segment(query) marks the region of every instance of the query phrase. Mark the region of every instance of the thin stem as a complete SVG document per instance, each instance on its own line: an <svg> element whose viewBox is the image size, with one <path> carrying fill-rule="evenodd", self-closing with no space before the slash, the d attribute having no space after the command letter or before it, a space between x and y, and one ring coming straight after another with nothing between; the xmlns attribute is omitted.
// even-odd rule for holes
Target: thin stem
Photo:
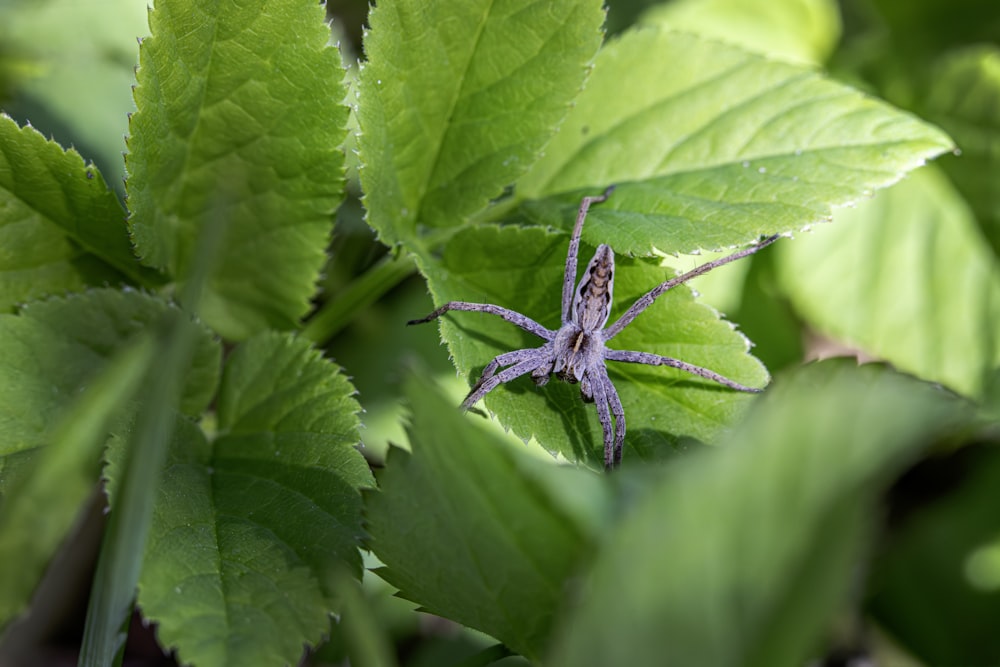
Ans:
<svg viewBox="0 0 1000 667"><path fill-rule="evenodd" d="M316 343L325 342L348 325L360 312L372 304L407 277L413 273L414 265L410 256L402 252L394 256L385 257L347 286L345 290L323 306L317 314L308 321L303 330L302 335Z"/></svg>

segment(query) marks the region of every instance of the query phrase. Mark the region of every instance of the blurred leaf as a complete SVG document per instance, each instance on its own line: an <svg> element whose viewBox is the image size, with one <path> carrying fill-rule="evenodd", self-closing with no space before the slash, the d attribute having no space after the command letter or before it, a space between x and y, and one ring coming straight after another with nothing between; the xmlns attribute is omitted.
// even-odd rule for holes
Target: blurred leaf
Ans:
<svg viewBox="0 0 1000 667"><path fill-rule="evenodd" d="M921 111L930 119L938 123L954 137L962 154L955 156L945 156L940 164L976 215L986 237L996 253L1000 255L1000 194L996 186L1000 179L1000 48L995 45L982 45L950 54L936 64L926 98L921 105Z"/></svg>
<svg viewBox="0 0 1000 667"><path fill-rule="evenodd" d="M770 249L754 256L749 263L749 271L743 284L738 306L731 311L732 320L739 322L742 330L753 343L753 353L772 372L776 373L784 368L797 365L804 359L804 344L801 324L781 291L776 274L774 249Z"/></svg>
<svg viewBox="0 0 1000 667"><path fill-rule="evenodd" d="M148 338L140 344L121 351L58 419L49 435L50 445L26 467L21 469L15 482L0 486L0 557L7 567L0 568L0 628L24 610L53 555L93 491L99 478L103 451L110 422L133 396L154 357L154 349Z"/></svg>
<svg viewBox="0 0 1000 667"><path fill-rule="evenodd" d="M995 257L982 239L964 202L936 169L925 168L894 188L857 207L837 213L837 225L817 227L811 236L802 235L792 243L784 243L777 254L778 277L796 309L815 329L893 363L898 368L928 380L940 382L965 395L976 396L981 392L987 375L1000 360L997 333L1000 329L1000 271Z"/></svg>
<svg viewBox="0 0 1000 667"><path fill-rule="evenodd" d="M174 306L157 297L138 292L95 289L86 292L29 304L16 315L0 315L0 400L0 422L4 427L4 439L0 445L0 472L20 458L51 442L50 427L108 360L137 336L162 319ZM186 374L181 409L188 415L200 414L213 396L219 373L220 347L201 325L190 323L197 331L198 347L193 364ZM7 484L6 475L0 475L0 480Z"/></svg>
<svg viewBox="0 0 1000 667"><path fill-rule="evenodd" d="M132 252L125 222L125 212L95 167L86 165L75 150L66 150L46 139L31 126L20 127L8 116L0 114L0 309L7 310L32 299L126 280L141 283L153 282L153 272L141 267Z"/></svg>
<svg viewBox="0 0 1000 667"><path fill-rule="evenodd" d="M958 403L946 393L872 365L858 369L848 363L821 363L779 379L724 446L672 466L666 479L644 496L605 540L576 611L567 617L548 664L581 667L589 665L689 665L782 667L806 664L837 605L844 601L871 509L870 504L883 482L937 433L953 426L961 413Z"/></svg>
<svg viewBox="0 0 1000 667"><path fill-rule="evenodd" d="M1000 6L992 0L955 0L945 3L935 0L871 0L873 5L881 20L881 27L890 31L892 42L891 50L919 67L936 54L952 47L984 42L997 42L1000 38Z"/></svg>
<svg viewBox="0 0 1000 667"><path fill-rule="evenodd" d="M153 330L156 341L155 359L141 394L141 401L134 413L122 415L121 421L135 417L135 426L127 452L121 457L123 471L118 484L116 504L104 532L101 549L92 583L79 658L79 667L100 667L122 663L130 620L133 614L143 550L146 546L152 520L154 492L160 480L185 382L185 371L191 366L196 354L201 330L191 327L187 314L175 309L165 315ZM201 280L192 280L192 285L201 286L204 274L202 269Z"/></svg>
<svg viewBox="0 0 1000 667"><path fill-rule="evenodd" d="M1000 523L996 511L997 490L1000 486L1000 450L995 446L965 448L946 459L931 459L903 479L912 487L919 484L951 487L930 504L912 511L894 533L873 568L871 609L879 623L893 635L894 639L929 665L1000 665L1000 649L995 620L1000 614L1000 560L997 555L1000 544Z"/></svg>
<svg viewBox="0 0 1000 667"><path fill-rule="evenodd" d="M379 490L365 495L366 527L371 536L371 548L386 565L376 572L400 590L400 594L430 611L491 634L528 658L537 658L544 647L570 577L607 520L610 504L602 478L594 474L537 460L467 420L427 382L413 378L406 387L413 419L409 431L413 451L392 450L385 470L379 476Z"/></svg>
<svg viewBox="0 0 1000 667"><path fill-rule="evenodd" d="M153 35L142 43L135 95L138 112L131 118L127 180L133 237L143 260L182 280L192 259L199 230L212 218L230 219L226 248L205 288L200 313L207 323L228 338L242 339L263 328L292 328L307 311L331 229L332 213L343 196L343 144L347 111L340 101L344 95L338 51L329 45L322 6L306 0L257 1L241 5L200 0L160 0L149 16Z"/></svg>
<svg viewBox="0 0 1000 667"><path fill-rule="evenodd" d="M753 52L761 53L780 60L809 63L822 63L834 49L840 35L840 20L838 4L831 0L680 0L655 6L643 16L643 23L658 25L732 43Z"/></svg>
<svg viewBox="0 0 1000 667"><path fill-rule="evenodd" d="M686 252L744 244L763 234L794 230L830 216L832 207L850 203L869 191L895 183L903 174L951 147L951 141L939 130L845 86L826 80L809 68L772 61L690 35L653 28L635 29L608 43L599 54L587 86L541 160L518 182L516 193L520 199L546 199L523 204L524 214L536 224L568 226L583 191L620 184L610 202L595 208L583 237L592 243L609 242L619 253L650 254L654 247L666 252Z"/></svg>
<svg viewBox="0 0 1000 667"><path fill-rule="evenodd" d="M497 196L531 164L564 115L583 82L587 66L600 44L603 13L598 0L569 0L557 3L539 3L532 0L467 0L461 3L427 3L420 0L402 0L379 4L370 14L371 31L366 35L365 49L368 60L361 74L359 119L361 128L360 147L363 164L361 176L369 222L387 244L414 240L417 224L442 227L459 225Z"/></svg>
<svg viewBox="0 0 1000 667"><path fill-rule="evenodd" d="M510 307L553 329L560 325L560 299L567 237L532 228L482 226L461 231L446 246L440 265L429 265L424 271L436 303L460 298ZM688 437L710 442L735 419L752 397L674 369L608 362L609 371L624 404L628 425L625 457L658 458L671 455ZM769 378L766 369L748 353L748 342L712 310L695 302L688 288L678 287L663 296L609 344L613 348L645 351L669 356L711 369L736 381L752 386L763 386ZM493 390L484 401L504 425L524 439L533 435L546 449L603 467L603 435L593 407L582 402L579 387L556 381L539 388L526 376ZM456 312L442 318L441 330L459 370L473 380L494 356L513 349L542 346L542 341L506 322L485 314ZM638 297L672 275L654 262L617 258L612 320L626 310ZM581 257L588 258L592 248L581 247Z"/></svg>
<svg viewBox="0 0 1000 667"><path fill-rule="evenodd" d="M139 603L145 617L157 624L161 645L177 650L180 662L209 665L266 665L295 663L306 644L316 644L328 632L338 571L346 566L358 577L362 566L357 544L361 536L359 488L373 484L368 467L356 449L359 408L349 381L304 340L266 332L237 347L228 359L218 401L219 433L211 443L195 424L179 418L168 461L159 489L139 587ZM129 426L116 434L106 474L114 508L121 479L121 455L131 434Z"/></svg>
<svg viewBox="0 0 1000 667"><path fill-rule="evenodd" d="M31 2L0 2L0 41L7 57L18 61L13 89L16 96L9 111L28 117L47 134L55 133L62 144L75 146L83 153L97 162L112 184L119 184L124 177L122 157L128 115L134 108L130 90L137 61L137 39L146 32L147 1L139 0L107 0L99 3L81 2L77 0L40 0Z"/></svg>

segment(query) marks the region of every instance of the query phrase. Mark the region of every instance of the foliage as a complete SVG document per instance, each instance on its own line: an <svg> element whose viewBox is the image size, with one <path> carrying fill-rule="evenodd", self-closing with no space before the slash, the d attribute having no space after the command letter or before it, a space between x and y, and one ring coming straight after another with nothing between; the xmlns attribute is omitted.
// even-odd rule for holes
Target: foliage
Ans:
<svg viewBox="0 0 1000 667"><path fill-rule="evenodd" d="M108 8L52 0L0 7L0 94L9 93L0 120L0 417L0 629L0 662L17 658L15 632L26 611L45 617L42 591L62 553L73 549L94 502L109 507L80 656L81 665L122 661L125 624L134 607L181 664L294 665L307 647L313 662L487 664L512 652L539 664L801 665L830 651L887 651L862 628L876 623L913 664L993 664L1000 646L982 623L1000 606L995 498L1000 379L1000 211L994 194L1000 122L996 8L969 0L942 14L932 1L868 0L843 23L832 0L691 0L612 3L607 18L599 0L376 3L363 33L307 0L250 1L157 0L138 50L121 46L140 31L132 4L104 23ZM484 366L498 353L541 343L497 317L457 312L419 329L401 325L449 300L496 303L556 327L568 235L580 197L618 186L587 218L580 255L605 242L617 251L613 315L677 270L775 233L793 237L712 275L668 292L614 341L614 346L676 357L768 391L755 398L667 368L610 367L630 421L622 470L601 473L601 425L572 384L518 379L486 396L482 417L454 409ZM484 633L415 641L417 615L429 612ZM886 363L803 362L823 337ZM120 142L129 77L137 63L127 141ZM57 50L67 16L78 20L70 49ZM743 334L707 303L728 311Z"/></svg>

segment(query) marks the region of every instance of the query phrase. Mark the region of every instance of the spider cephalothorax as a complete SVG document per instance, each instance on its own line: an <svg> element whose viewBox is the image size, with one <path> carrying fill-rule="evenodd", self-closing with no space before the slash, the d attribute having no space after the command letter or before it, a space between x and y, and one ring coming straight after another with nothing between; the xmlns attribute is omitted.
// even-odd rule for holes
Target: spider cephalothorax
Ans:
<svg viewBox="0 0 1000 667"><path fill-rule="evenodd" d="M583 197L571 237L566 261L562 294L561 325L557 331L549 330L523 314L497 305L454 301L446 303L424 318L408 322L414 324L431 321L451 310L482 312L497 315L546 341L541 347L521 349L499 355L490 362L462 404L463 409L469 408L498 385L529 373L536 384L544 385L551 375L571 383L579 383L583 400L595 403L604 438L604 462L609 469L620 463L626 429L624 410L617 392L607 373L605 360L676 368L714 381L737 391L748 392L762 391L732 381L712 371L672 358L645 352L617 350L606 347L606 343L619 333L666 291L714 268L752 254L777 240L779 235L770 236L756 245L703 265L662 283L642 296L611 326L605 327L610 315L614 278L614 253L608 245L600 244L574 291L581 231L590 205L605 201L612 191L613 186L598 197Z"/></svg>

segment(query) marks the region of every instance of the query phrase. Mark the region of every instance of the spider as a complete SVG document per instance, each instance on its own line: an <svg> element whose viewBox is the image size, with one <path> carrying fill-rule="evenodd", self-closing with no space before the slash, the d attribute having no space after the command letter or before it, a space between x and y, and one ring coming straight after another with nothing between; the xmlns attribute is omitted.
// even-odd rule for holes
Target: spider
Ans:
<svg viewBox="0 0 1000 667"><path fill-rule="evenodd" d="M771 235L756 245L707 263L662 283L643 295L612 326L604 327L610 314L614 281L614 253L608 245L600 244L574 291L581 231L590 206L607 200L615 186L610 186L601 195L584 197L581 202L568 248L562 292L561 325L557 331L550 330L523 314L497 305L454 301L446 303L423 318L409 321L409 325L429 322L452 310L482 312L496 315L545 341L541 347L520 349L499 355L489 362L461 406L466 411L497 386L529 373L538 386L544 385L551 375L570 383L579 383L583 400L595 404L604 437L604 467L610 470L621 462L626 426L624 408L605 366L605 360L659 366L669 366L713 381L739 392L760 393L762 389L744 386L713 371L672 358L645 352L610 349L606 345L661 295L671 289L713 269L756 252L776 241L781 235Z"/></svg>

